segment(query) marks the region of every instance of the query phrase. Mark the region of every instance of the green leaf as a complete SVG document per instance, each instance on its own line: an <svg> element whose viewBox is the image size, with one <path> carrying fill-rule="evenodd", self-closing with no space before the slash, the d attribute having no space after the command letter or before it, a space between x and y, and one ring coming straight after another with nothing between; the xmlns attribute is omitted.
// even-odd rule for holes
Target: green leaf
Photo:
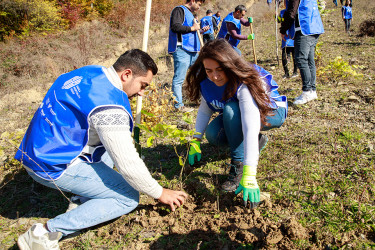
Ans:
<svg viewBox="0 0 375 250"><path fill-rule="evenodd" d="M147 116L154 117L155 115L146 111L142 109L141 112L143 114Z"/></svg>
<svg viewBox="0 0 375 250"><path fill-rule="evenodd" d="M179 157L179 165L182 166L184 165L183 159L180 155Z"/></svg>
<svg viewBox="0 0 375 250"><path fill-rule="evenodd" d="M153 136L149 137L147 140L147 145L146 143L147 147L151 147L154 141L155 137Z"/></svg>

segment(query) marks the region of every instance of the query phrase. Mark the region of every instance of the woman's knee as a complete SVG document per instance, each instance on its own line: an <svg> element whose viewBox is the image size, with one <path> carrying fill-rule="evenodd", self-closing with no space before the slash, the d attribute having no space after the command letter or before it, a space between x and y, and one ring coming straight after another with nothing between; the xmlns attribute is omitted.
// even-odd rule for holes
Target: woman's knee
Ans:
<svg viewBox="0 0 375 250"><path fill-rule="evenodd" d="M226 120L240 119L240 112L239 103L235 101L231 101L231 102L226 103L223 110L223 119Z"/></svg>

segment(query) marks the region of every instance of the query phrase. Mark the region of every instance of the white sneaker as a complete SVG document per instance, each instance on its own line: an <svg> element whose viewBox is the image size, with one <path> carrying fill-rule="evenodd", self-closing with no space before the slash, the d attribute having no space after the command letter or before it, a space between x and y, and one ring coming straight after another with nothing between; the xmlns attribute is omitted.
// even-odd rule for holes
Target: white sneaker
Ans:
<svg viewBox="0 0 375 250"><path fill-rule="evenodd" d="M317 99L317 92L313 90L310 90L310 99L311 97L310 101L311 100Z"/></svg>
<svg viewBox="0 0 375 250"><path fill-rule="evenodd" d="M59 246L58 242L62 236L62 233L58 232L47 232L46 230L41 223L36 223L25 233L21 235L18 239L17 243L18 247L22 250L35 250L52 249L50 250L56 249L56 250L60 249ZM44 234L42 233L45 232Z"/></svg>
<svg viewBox="0 0 375 250"><path fill-rule="evenodd" d="M311 100L311 95L310 91L303 91L302 94L295 99L294 104L297 105L304 104L310 101Z"/></svg>

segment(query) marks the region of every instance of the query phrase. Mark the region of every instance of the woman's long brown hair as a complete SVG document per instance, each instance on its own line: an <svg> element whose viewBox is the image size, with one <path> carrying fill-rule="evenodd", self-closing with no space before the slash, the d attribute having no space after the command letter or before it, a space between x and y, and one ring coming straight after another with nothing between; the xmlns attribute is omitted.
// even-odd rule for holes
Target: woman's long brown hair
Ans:
<svg viewBox="0 0 375 250"><path fill-rule="evenodd" d="M258 72L253 66L239 55L225 39L218 39L209 42L202 48L196 61L190 68L186 78L188 95L190 100L198 103L200 96L200 84L207 76L203 63L203 60L208 58L217 61L225 73L229 80L225 90L223 100L226 100L234 96L240 83L246 84L259 109L262 125L267 124L266 117L271 114L272 109L270 106L270 98L266 92L266 90Z"/></svg>

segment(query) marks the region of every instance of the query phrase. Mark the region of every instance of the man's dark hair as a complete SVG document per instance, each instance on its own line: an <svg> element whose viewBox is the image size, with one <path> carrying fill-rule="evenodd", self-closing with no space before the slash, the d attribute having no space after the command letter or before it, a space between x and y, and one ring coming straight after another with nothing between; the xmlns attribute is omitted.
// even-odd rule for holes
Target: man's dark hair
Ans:
<svg viewBox="0 0 375 250"><path fill-rule="evenodd" d="M239 11L242 12L244 11L247 12L247 10L245 6L243 5L239 5L235 8L235 12Z"/></svg>
<svg viewBox="0 0 375 250"><path fill-rule="evenodd" d="M213 13L212 10L208 9L206 12L206 15Z"/></svg>
<svg viewBox="0 0 375 250"><path fill-rule="evenodd" d="M141 50L137 49L131 49L122 54L113 65L113 66L116 71L116 72L120 72L126 69L131 69L134 75L140 76L141 74L142 76L146 75L148 70L152 71L153 75L157 74L158 70L157 66L153 59L145 52Z"/></svg>

